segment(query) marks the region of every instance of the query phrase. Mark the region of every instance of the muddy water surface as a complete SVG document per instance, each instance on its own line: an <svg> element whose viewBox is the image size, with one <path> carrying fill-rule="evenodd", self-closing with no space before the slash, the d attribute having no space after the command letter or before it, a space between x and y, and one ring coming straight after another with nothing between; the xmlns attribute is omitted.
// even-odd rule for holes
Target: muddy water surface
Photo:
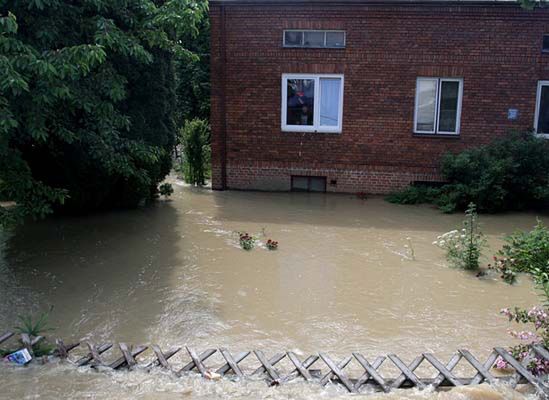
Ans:
<svg viewBox="0 0 549 400"><path fill-rule="evenodd" d="M57 335L68 341L87 338L135 343L158 343L162 346L191 345L199 349L225 346L234 352L259 348L270 354L282 350L294 350L303 357L312 352L325 351L337 359L358 350L370 358L393 351L409 362L419 353L429 351L446 360L457 348L466 347L483 357L492 346L510 344L507 322L497 314L505 306L529 306L539 302L529 278L521 276L519 284L510 287L492 277L482 279L447 267L443 252L432 244L437 236L460 225L462 215L445 215L429 207L396 206L377 198L362 200L346 195L321 195L290 193L211 192L178 185L171 201L160 201L152 208L73 218L58 218L27 225L8 238L4 237L0 253L0 331L13 326L18 314L42 311L54 305L51 321ZM266 388L263 382L204 382L194 377L177 378L161 373L102 373L60 365L49 368L1 368L0 375L1 398L171 398L214 399L230 398L315 399L345 396L339 387L320 388L298 382L279 388ZM501 237L517 229L529 229L535 224L536 215L524 213L481 217L483 228L494 251L501 245ZM504 388L481 387L442 393L398 392L382 398L484 399L521 396ZM245 231L259 237L259 246L249 253L240 249L235 231ZM281 247L272 253L262 245L269 237L279 241ZM256 367L251 356L246 368ZM174 360L176 364L187 360L183 356Z"/></svg>

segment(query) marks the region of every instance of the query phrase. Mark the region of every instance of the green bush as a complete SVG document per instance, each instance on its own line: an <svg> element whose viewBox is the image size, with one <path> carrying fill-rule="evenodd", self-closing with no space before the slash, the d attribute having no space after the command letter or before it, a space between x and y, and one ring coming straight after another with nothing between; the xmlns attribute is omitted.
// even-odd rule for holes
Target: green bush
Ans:
<svg viewBox="0 0 549 400"><path fill-rule="evenodd" d="M161 184L158 189L158 193L162 196L166 197L167 198L171 196L173 194L174 190L172 185L168 183L163 183L165 184Z"/></svg>
<svg viewBox="0 0 549 400"><path fill-rule="evenodd" d="M439 196L439 190L436 188L430 187L423 185L417 186L410 186L401 191L393 193L387 196L386 200L392 203L401 204L414 204L431 203L436 202L437 196Z"/></svg>
<svg viewBox="0 0 549 400"><path fill-rule="evenodd" d="M441 171L446 184L438 188L431 188L428 192L423 189L408 189L388 197L389 201L405 204L414 204L425 202L436 204L445 212L452 212L459 209L465 209L469 203L474 202L480 212L499 212L507 210L533 209L547 207L549 203L549 142L536 137L529 133L513 134L484 146L467 150L457 154L447 154L442 158Z"/></svg>
<svg viewBox="0 0 549 400"><path fill-rule="evenodd" d="M527 272L532 273L536 271L540 271L549 272L549 230L540 220L533 230L528 232L516 232L509 236L505 239L506 243L500 252L500 255L512 261L513 269L519 272Z"/></svg>
<svg viewBox="0 0 549 400"><path fill-rule="evenodd" d="M204 185L209 171L211 154L210 145L210 129L207 121L199 119L194 119L186 122L180 133L180 142L183 148L183 152L182 171L186 182L191 184Z"/></svg>

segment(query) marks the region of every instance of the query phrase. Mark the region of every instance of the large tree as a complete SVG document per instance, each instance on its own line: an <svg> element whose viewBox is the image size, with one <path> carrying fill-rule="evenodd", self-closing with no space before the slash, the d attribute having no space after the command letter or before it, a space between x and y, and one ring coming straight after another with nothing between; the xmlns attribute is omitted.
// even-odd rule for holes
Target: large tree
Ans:
<svg viewBox="0 0 549 400"><path fill-rule="evenodd" d="M190 62L176 62L176 92L178 103L177 119L178 125L182 127L186 121L197 118L205 120L209 120L210 108L210 31L209 18L204 18L198 26L198 34L189 33L182 38L185 47L195 54L196 58Z"/></svg>
<svg viewBox="0 0 549 400"><path fill-rule="evenodd" d="M0 2L0 197L15 201L17 206L8 210L0 207L0 226L16 216L42 217L64 204L64 209L79 212L114 206L134 206L153 197L158 183L170 169L170 152L175 139L175 83L174 62L185 63L196 59L180 40L196 33L207 7L205 0L12 0Z"/></svg>

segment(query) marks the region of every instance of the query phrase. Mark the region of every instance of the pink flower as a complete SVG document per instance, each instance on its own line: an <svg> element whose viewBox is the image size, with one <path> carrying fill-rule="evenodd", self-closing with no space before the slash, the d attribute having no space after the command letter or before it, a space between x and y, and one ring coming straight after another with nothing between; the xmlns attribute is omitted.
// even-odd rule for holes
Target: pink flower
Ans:
<svg viewBox="0 0 549 400"><path fill-rule="evenodd" d="M505 361L500 357L498 357L495 364L497 369L503 369L507 368L508 365L506 361Z"/></svg>

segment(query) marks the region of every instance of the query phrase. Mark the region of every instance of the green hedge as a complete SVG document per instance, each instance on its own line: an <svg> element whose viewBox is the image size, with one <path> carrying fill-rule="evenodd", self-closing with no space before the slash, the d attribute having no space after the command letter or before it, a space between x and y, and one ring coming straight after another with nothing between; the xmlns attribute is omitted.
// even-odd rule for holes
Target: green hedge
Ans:
<svg viewBox="0 0 549 400"><path fill-rule="evenodd" d="M549 141L536 137L530 133L515 133L484 146L467 150L457 154L447 154L442 158L441 171L446 183L440 187L412 186L403 191L391 194L386 199L391 202L403 204L434 203L446 212L464 209L473 201L481 212L499 212L508 210L541 209L549 206Z"/></svg>

